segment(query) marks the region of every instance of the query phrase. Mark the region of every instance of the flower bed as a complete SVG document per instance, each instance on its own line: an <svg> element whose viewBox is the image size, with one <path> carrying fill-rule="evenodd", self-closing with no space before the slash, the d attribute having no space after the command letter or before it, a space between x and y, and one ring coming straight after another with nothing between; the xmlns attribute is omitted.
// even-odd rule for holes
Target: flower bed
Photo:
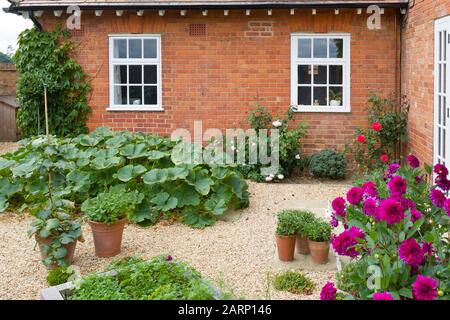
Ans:
<svg viewBox="0 0 450 320"><path fill-rule="evenodd" d="M328 283L322 290L322 299L370 299L379 300L406 299L429 300L438 299L450 299L449 265L450 249L449 233L450 209L448 170L444 165L438 164L434 167L435 183L432 187L427 183L426 174L432 175L432 169L427 167L425 172L419 168L420 164L416 157L410 155L407 159L408 165L391 164L382 171L376 171L347 192L346 199L339 197L332 202L333 214L331 223L336 228L341 222L346 230L332 239L332 246L339 255L351 257L354 261L338 275L338 286L343 292L338 292L333 283Z"/></svg>

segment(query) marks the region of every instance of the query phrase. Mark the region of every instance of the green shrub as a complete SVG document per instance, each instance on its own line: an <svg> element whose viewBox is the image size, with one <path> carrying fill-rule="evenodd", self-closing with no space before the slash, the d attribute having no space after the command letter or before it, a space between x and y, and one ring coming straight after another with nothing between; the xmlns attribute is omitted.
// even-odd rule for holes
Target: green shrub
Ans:
<svg viewBox="0 0 450 320"><path fill-rule="evenodd" d="M201 277L200 273L183 262L175 261L169 256L160 256L147 261L135 258L120 262L116 262L106 270L114 270L116 275L100 274L91 274L81 280L75 287L68 299L75 300L206 300L219 299L222 297L220 293Z"/></svg>
<svg viewBox="0 0 450 320"><path fill-rule="evenodd" d="M273 282L274 287L276 290L285 291L295 294L307 294L307 295L311 294L315 286L315 284L308 278L302 274L297 272L292 271L289 271L276 275Z"/></svg>
<svg viewBox="0 0 450 320"><path fill-rule="evenodd" d="M297 233L298 223L298 216L296 212L291 210L285 210L278 213L277 218L276 234L282 236L291 236L296 234Z"/></svg>
<svg viewBox="0 0 450 320"><path fill-rule="evenodd" d="M127 192L122 184L112 188L107 192L98 194L95 198L88 199L82 204L81 209L91 221L106 223L110 224L126 217L134 211L137 205L141 203L144 197L145 196L137 191Z"/></svg>
<svg viewBox="0 0 450 320"><path fill-rule="evenodd" d="M258 182L267 181L267 182L281 180L290 175L295 168L302 166L302 159L300 156L300 139L305 137L307 131L305 123L300 123L296 126L291 126L291 120L293 120L294 111L290 107L285 116L276 118L269 113L265 107L258 106L249 113L248 120L251 127L255 130L257 139L255 142L247 138L245 141L245 147L240 149L245 149L245 165L239 165L238 170L247 178ZM279 167L278 172L273 172L269 175L262 175L262 168L268 169L270 164L262 164L258 156L258 163L254 164L250 163L249 158L250 150L254 149L260 152L266 143L267 145L267 154L271 155L271 140L270 129L279 129ZM256 147L250 145L255 143ZM277 122L277 127L273 124ZM268 131L258 131L264 129ZM235 155L237 158L237 150Z"/></svg>
<svg viewBox="0 0 450 320"><path fill-rule="evenodd" d="M88 105L87 95L90 91L90 87L87 74L84 73L81 67L71 56L75 45L69 40L70 33L58 28L51 32L39 31L36 27L24 31L20 34L18 42L19 46L13 58L18 72L17 97L20 107L18 111L17 122L23 137L28 137L44 133L45 128L44 107L44 86L47 90L49 125L50 133L59 136L75 135L88 132L86 121L91 109Z"/></svg>
<svg viewBox="0 0 450 320"><path fill-rule="evenodd" d="M47 277L47 282L50 286L54 286L62 284L67 282L73 280L75 274L74 270L70 267L58 267L54 269L49 271Z"/></svg>
<svg viewBox="0 0 450 320"><path fill-rule="evenodd" d="M307 233L307 229L310 224L315 222L316 220L315 214L309 211L292 209L290 210L283 210L280 214L284 217L291 219L296 231L295 234L306 235Z"/></svg>
<svg viewBox="0 0 450 320"><path fill-rule="evenodd" d="M341 179L345 178L346 172L346 161L343 154L334 151L330 149L325 149L311 157L309 165L310 171L312 175L318 178Z"/></svg>
<svg viewBox="0 0 450 320"><path fill-rule="evenodd" d="M368 266L367 261L361 260L353 260L343 267L341 271L336 274L336 284L337 288L344 292L352 295L356 295L359 290L367 284L367 270Z"/></svg>
<svg viewBox="0 0 450 320"><path fill-rule="evenodd" d="M319 242L329 241L331 237L332 228L328 222L322 219L315 219L317 220L311 223L310 223L307 229L307 234L308 238L312 241Z"/></svg>
<svg viewBox="0 0 450 320"><path fill-rule="evenodd" d="M52 191L60 198L74 202L77 210L86 199L92 198L114 186L121 185L131 192L136 191L144 195L144 199L129 215L129 220L145 227L157 222L161 218L175 218L190 226L201 228L214 224L217 218L229 209L238 209L248 206L248 186L240 173L236 171L233 165L216 165L189 163L179 156L184 147L193 148L190 144L173 141L169 138L130 132L113 132L110 128L102 127L89 134L80 135L75 138L57 138L52 136L49 142L43 136L22 140L18 151L0 156L0 212L15 208L25 209L48 202L49 197L48 184L48 175L52 177ZM201 152L201 148L193 150Z"/></svg>

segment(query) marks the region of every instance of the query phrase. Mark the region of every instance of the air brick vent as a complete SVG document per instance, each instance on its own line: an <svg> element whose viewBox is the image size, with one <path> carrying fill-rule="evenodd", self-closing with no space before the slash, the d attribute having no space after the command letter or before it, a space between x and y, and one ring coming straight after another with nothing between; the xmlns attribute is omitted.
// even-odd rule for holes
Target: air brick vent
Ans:
<svg viewBox="0 0 450 320"><path fill-rule="evenodd" d="M206 36L206 24L190 24L189 27L189 35L192 36Z"/></svg>

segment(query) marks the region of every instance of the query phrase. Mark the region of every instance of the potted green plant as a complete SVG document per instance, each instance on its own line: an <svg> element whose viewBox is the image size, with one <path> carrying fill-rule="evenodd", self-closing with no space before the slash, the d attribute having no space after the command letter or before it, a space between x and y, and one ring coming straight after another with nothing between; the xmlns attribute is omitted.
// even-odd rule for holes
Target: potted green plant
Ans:
<svg viewBox="0 0 450 320"><path fill-rule="evenodd" d="M310 250L308 240L308 227L316 221L316 218L313 212L307 211L297 211L298 216L297 223L297 228L296 247L297 253L301 254L306 255L310 254Z"/></svg>
<svg viewBox="0 0 450 320"><path fill-rule="evenodd" d="M329 247L329 241L331 237L332 228L328 222L322 219L316 219L316 221L310 224L307 231L309 248L310 248L311 257L314 262L321 264L328 263Z"/></svg>
<svg viewBox="0 0 450 320"><path fill-rule="evenodd" d="M136 205L142 202L144 195L136 191L127 191L121 186L117 186L110 189L108 192L100 193L94 198L87 199L82 205L81 209L86 215L93 234L96 255L99 257L111 257L120 253L124 227L127 221L128 215L134 212Z"/></svg>
<svg viewBox="0 0 450 320"><path fill-rule="evenodd" d="M342 104L342 93L337 91L330 90L329 95L330 102L330 106L341 106Z"/></svg>
<svg viewBox="0 0 450 320"><path fill-rule="evenodd" d="M35 218L32 222L28 230L29 237L34 236L41 253L42 261L46 267L50 270L60 266L67 266L72 264L77 241L79 240L83 241L80 219L73 213L73 203L66 200L54 200L51 205L45 206L41 206L31 209L30 212Z"/></svg>
<svg viewBox="0 0 450 320"><path fill-rule="evenodd" d="M292 261L294 258L297 227L296 221L297 217L294 215L292 211L283 211L278 214L278 217L276 231L276 240L278 252L279 259L282 261Z"/></svg>

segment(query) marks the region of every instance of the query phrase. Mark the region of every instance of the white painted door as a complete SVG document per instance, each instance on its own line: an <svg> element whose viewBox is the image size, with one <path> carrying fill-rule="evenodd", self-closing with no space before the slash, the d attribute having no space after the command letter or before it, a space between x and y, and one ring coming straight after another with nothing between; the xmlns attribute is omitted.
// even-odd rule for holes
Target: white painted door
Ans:
<svg viewBox="0 0 450 320"><path fill-rule="evenodd" d="M447 164L450 160L450 148L449 144L450 140L450 76L450 17L446 17L435 21L435 69L434 76L435 76L434 87L434 163L440 163Z"/></svg>

